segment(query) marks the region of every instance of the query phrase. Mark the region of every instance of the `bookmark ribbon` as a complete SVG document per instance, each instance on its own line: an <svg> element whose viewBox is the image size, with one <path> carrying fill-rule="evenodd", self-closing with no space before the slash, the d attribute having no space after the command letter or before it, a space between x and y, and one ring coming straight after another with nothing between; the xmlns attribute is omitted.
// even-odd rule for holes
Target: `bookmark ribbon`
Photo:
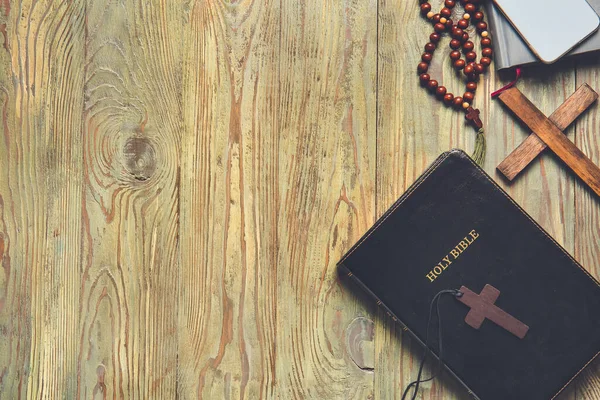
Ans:
<svg viewBox="0 0 600 400"><path fill-rule="evenodd" d="M491 97L494 98L496 97L506 90L516 85L517 82L521 76L522 71L520 67L516 67L516 75L515 79L503 87L495 91L491 94Z"/></svg>

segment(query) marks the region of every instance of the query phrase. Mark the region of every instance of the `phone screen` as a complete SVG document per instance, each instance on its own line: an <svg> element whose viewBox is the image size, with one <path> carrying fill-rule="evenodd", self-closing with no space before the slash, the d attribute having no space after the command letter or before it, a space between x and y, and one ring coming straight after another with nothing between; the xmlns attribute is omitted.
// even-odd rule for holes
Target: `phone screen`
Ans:
<svg viewBox="0 0 600 400"><path fill-rule="evenodd" d="M557 60L590 35L598 28L600 21L598 16L586 0L494 0L499 8L527 43L535 54L545 63L551 63Z"/></svg>

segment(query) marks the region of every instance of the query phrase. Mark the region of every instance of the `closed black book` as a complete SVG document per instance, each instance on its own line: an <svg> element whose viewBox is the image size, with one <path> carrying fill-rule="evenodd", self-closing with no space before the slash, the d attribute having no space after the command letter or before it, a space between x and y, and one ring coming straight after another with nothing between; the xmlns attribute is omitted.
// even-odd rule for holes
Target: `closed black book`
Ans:
<svg viewBox="0 0 600 400"><path fill-rule="evenodd" d="M453 150L441 155L392 207L376 223L339 262L340 272L349 276L373 296L376 303L385 308L393 319L402 324L423 344L425 339L430 303L436 293L448 289L459 289L466 294L461 298L450 297L440 302L443 331L443 364L477 398L484 400L524 399L531 400L548 400L560 393L600 352L600 284L506 194L501 188L462 151ZM429 347L437 357L438 345L436 334L430 334Z"/></svg>

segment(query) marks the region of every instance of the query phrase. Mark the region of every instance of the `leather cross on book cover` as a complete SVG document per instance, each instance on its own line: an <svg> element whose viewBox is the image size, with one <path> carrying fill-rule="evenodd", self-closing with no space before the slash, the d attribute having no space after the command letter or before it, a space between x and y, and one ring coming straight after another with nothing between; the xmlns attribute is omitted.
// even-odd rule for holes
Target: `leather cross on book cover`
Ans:
<svg viewBox="0 0 600 400"><path fill-rule="evenodd" d="M501 400L512 399L551 400L600 353L600 284L506 194L501 188L462 151L453 150L441 155L428 169L339 262L340 272L354 280L423 344L425 340L430 301L441 290L460 289L464 296L447 298L441 303L443 328L443 364L477 398L483 400ZM429 335L429 347L437 357L437 334Z"/></svg>

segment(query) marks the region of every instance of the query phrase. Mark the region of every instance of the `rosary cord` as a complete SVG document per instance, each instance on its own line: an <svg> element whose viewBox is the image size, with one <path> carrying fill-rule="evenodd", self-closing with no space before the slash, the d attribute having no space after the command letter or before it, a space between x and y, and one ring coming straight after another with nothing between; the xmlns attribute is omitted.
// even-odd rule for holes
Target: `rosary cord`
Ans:
<svg viewBox="0 0 600 400"><path fill-rule="evenodd" d="M417 395L420 384L434 379L439 372L441 371L443 363L442 326L442 321L440 317L439 299L445 294L451 294L456 297L462 296L462 292L455 289L449 290L442 290L435 295L430 304L429 312L426 331L425 346L418 370L417 379L409 384L406 388L402 396L402 400L405 400L411 388L414 386L414 390L412 395L411 400L415 400ZM438 323L438 334L439 352L438 361L439 359L438 367L438 371L432 374L432 376L426 379L421 378L427 354L429 350L429 333L434 306L436 310L436 316Z"/></svg>

